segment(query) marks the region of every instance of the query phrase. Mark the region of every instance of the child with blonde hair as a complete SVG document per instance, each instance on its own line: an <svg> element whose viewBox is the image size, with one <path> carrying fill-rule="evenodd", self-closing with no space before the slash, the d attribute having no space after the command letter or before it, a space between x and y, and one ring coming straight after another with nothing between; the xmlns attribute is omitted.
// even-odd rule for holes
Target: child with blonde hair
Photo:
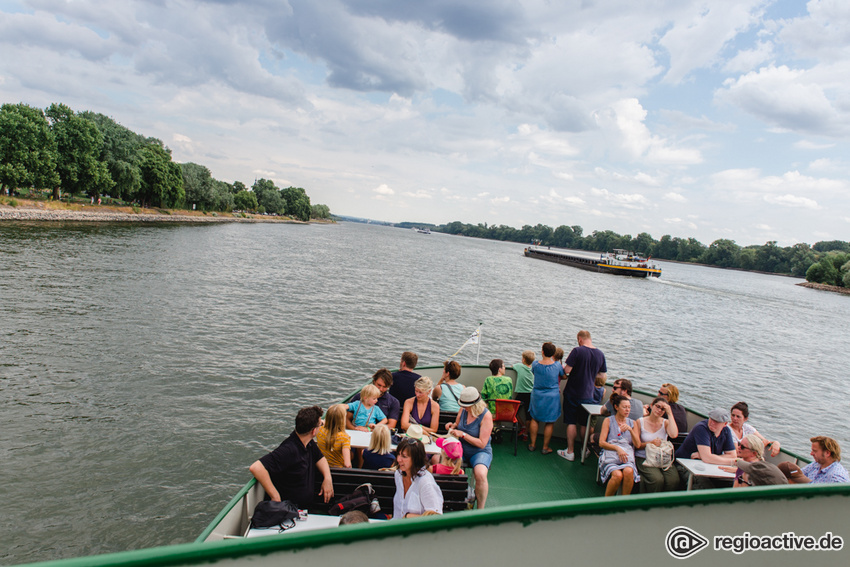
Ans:
<svg viewBox="0 0 850 567"><path fill-rule="evenodd" d="M326 458L330 467L352 468L350 441L350 436L345 432L346 422L346 411L347 407L343 404L332 405L328 410L324 424L319 429L317 436L317 443L322 453Z"/></svg>
<svg viewBox="0 0 850 567"><path fill-rule="evenodd" d="M462 461L463 451L461 443L457 439L451 438L437 438L436 445L441 449L440 462L432 466L432 474L439 474L460 475L463 471L463 463Z"/></svg>
<svg viewBox="0 0 850 567"><path fill-rule="evenodd" d="M388 420L387 417L377 405L377 401L381 394L380 390L373 384L370 383L363 387L361 391L360 400L348 404L348 408L346 420L346 428L364 431L368 431L377 424L386 424Z"/></svg>
<svg viewBox="0 0 850 567"><path fill-rule="evenodd" d="M374 427L371 435L369 448L364 450L362 457L363 459L362 468L374 470L378 470L392 467L395 462L395 457L391 449L391 435L388 426L383 424L379 424Z"/></svg>

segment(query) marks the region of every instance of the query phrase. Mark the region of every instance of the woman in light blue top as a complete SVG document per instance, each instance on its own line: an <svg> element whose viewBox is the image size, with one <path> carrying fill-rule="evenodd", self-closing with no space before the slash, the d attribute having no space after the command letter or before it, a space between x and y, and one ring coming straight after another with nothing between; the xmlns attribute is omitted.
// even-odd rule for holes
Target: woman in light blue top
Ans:
<svg viewBox="0 0 850 567"><path fill-rule="evenodd" d="M444 364L444 371L441 378L438 383L434 388L432 394L432 398L439 402L441 412L457 412L460 408L458 404L459 398L464 388L464 386L456 381L461 372L461 367L459 363L455 361L446 361Z"/></svg>

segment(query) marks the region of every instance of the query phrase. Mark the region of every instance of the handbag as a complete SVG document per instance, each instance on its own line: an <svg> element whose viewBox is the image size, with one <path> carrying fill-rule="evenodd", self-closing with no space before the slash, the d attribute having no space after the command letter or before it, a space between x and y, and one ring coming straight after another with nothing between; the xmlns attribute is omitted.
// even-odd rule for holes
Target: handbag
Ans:
<svg viewBox="0 0 850 567"><path fill-rule="evenodd" d="M251 519L251 528L266 528L279 526L281 531L294 527L294 520L300 516L296 505L288 500L277 502L269 500L265 500L258 503ZM287 522L291 522L291 524L283 525Z"/></svg>
<svg viewBox="0 0 850 567"><path fill-rule="evenodd" d="M332 516L339 516L351 510L361 510L369 515L380 511L380 507L375 498L375 491L371 483L366 483L356 487L352 494L343 496L336 499L328 510L328 514ZM374 507L371 503L375 500Z"/></svg>
<svg viewBox="0 0 850 567"><path fill-rule="evenodd" d="M644 466L658 468L666 471L671 467L673 462L674 448L672 443L668 440L663 440L659 446L652 443L648 443L645 448L646 454L646 458L644 462Z"/></svg>

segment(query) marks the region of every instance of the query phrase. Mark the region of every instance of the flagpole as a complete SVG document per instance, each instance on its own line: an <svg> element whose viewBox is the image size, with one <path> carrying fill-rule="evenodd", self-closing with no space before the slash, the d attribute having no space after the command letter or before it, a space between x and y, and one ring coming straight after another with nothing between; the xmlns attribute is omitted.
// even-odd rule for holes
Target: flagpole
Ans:
<svg viewBox="0 0 850 567"><path fill-rule="evenodd" d="M480 357L481 337L481 332L479 332L478 339L478 348L476 361L476 365L480 364L479 363ZM479 322L479 328L478 326L479 330L483 324L482 322Z"/></svg>

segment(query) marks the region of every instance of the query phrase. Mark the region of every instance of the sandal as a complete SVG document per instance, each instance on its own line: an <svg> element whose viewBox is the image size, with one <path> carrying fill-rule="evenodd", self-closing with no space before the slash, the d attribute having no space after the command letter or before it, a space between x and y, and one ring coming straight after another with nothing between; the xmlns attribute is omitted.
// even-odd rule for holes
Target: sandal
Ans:
<svg viewBox="0 0 850 567"><path fill-rule="evenodd" d="M543 448L541 452L542 455L547 455L553 453L553 450L550 448Z"/></svg>
<svg viewBox="0 0 850 567"><path fill-rule="evenodd" d="M528 450L531 452L535 451L535 446L530 444L528 446Z"/></svg>

